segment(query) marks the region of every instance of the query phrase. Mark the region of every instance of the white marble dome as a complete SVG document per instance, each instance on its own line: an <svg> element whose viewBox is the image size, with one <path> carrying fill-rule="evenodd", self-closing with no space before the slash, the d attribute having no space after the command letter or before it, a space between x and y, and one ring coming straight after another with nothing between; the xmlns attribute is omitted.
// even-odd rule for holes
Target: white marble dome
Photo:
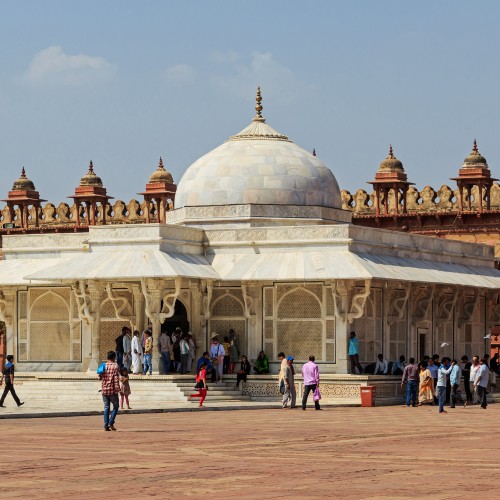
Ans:
<svg viewBox="0 0 500 500"><path fill-rule="evenodd" d="M251 204L317 206L333 208L341 208L341 198L339 186L334 176L324 163L312 154L299 147L283 135L271 128L260 115L261 107L258 92L257 103L257 115L249 126L212 151L200 158L187 169L178 185L175 200L175 208Z"/></svg>

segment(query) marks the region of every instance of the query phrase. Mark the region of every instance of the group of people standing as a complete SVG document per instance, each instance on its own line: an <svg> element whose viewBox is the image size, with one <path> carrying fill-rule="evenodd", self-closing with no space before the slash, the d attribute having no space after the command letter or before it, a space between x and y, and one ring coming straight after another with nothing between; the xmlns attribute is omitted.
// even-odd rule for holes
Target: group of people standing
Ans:
<svg viewBox="0 0 500 500"><path fill-rule="evenodd" d="M153 367L152 361L154 344L151 328L144 330L142 335L136 329L133 333L129 327L123 327L121 333L115 340L116 361L120 370L125 367L128 373L148 375L152 375ZM163 331L157 341L157 348L160 355L162 370L163 374L167 375L171 372L176 372L182 374L191 373L192 365L196 355L196 344L191 332L183 333L180 327L177 327L173 333Z"/></svg>
<svg viewBox="0 0 500 500"><path fill-rule="evenodd" d="M455 408L457 403L463 403L464 407L475 404L480 405L482 409L487 409L487 396L496 375L489 367L487 358L474 356L470 362L466 355L462 356L460 364L456 360L445 357L441 358L436 354L431 357L426 356L416 365L414 358L410 358L408 364L404 367L401 385L407 384L406 406L421 406L425 404L438 404L439 413L447 413L443 406L448 403L450 408ZM462 397L460 387L462 375L466 397Z"/></svg>

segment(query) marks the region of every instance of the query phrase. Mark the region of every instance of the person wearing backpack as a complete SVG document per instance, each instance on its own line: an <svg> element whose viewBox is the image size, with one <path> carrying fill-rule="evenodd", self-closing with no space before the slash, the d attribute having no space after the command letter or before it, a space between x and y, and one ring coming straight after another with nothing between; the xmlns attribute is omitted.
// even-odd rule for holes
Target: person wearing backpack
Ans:
<svg viewBox="0 0 500 500"><path fill-rule="evenodd" d="M104 406L104 431L115 431L117 430L114 425L119 406L119 396L120 389L119 372L119 368L116 362L116 353L113 351L109 351L107 357L107 361L104 373L99 373L99 378L101 381L101 389ZM113 408L110 416L110 408L111 404Z"/></svg>
<svg viewBox="0 0 500 500"><path fill-rule="evenodd" d="M200 398L199 408L203 407L203 403L206 397L208 388L206 381L206 372L207 364L206 362L202 362L199 370L196 377L196 382L195 389L199 392L196 394L192 394L188 396L188 401L190 401L194 398Z"/></svg>
<svg viewBox="0 0 500 500"><path fill-rule="evenodd" d="M4 402L7 395L10 392L18 407L24 405L24 402L21 402L15 391L14 386L14 378L15 368L13 363L14 357L13 355L7 355L7 362L3 371L2 376L0 380L0 387L5 379L5 388L2 395L0 399L0 407L4 407Z"/></svg>

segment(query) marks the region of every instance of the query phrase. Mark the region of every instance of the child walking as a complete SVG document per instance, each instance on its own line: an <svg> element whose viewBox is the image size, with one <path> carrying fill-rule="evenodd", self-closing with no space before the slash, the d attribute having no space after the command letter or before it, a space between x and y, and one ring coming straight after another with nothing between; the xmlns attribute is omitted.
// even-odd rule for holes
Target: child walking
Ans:
<svg viewBox="0 0 500 500"><path fill-rule="evenodd" d="M125 400L128 409L131 409L129 402L129 396L131 393L129 382L129 376L127 368L122 368L120 372L120 378L119 376L120 384L120 408L123 409L124 407L123 405Z"/></svg>
<svg viewBox="0 0 500 500"><path fill-rule="evenodd" d="M200 367L199 371L196 378L196 384L195 388L199 392L196 394L192 394L188 397L188 401L190 401L194 398L200 398L199 407L203 407L203 403L206 397L208 388L206 384L206 369L207 363L203 362Z"/></svg>

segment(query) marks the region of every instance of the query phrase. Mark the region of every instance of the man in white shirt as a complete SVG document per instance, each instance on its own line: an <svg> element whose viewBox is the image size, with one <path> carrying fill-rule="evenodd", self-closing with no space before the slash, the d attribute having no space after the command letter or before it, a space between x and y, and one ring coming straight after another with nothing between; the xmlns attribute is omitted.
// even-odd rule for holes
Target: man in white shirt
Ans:
<svg viewBox="0 0 500 500"><path fill-rule="evenodd" d="M477 389L478 395L480 399L481 408L486 409L487 407L486 389L487 389L489 378L489 370L488 365L484 357L479 360L480 367L476 377L474 385Z"/></svg>
<svg viewBox="0 0 500 500"><path fill-rule="evenodd" d="M472 395L472 404L474 405L479 403L478 394L477 388L475 384L478 373L480 368L478 356L473 356L472 361L470 372L470 383Z"/></svg>
<svg viewBox="0 0 500 500"><path fill-rule="evenodd" d="M132 353L132 365L134 374L139 374L139 370L142 372L142 357L143 351L140 338L139 337L139 331L135 330L133 336L131 347Z"/></svg>
<svg viewBox="0 0 500 500"><path fill-rule="evenodd" d="M383 354L379 354L377 362L375 368L374 375L378 375L387 374L388 370L388 361L383 358Z"/></svg>

